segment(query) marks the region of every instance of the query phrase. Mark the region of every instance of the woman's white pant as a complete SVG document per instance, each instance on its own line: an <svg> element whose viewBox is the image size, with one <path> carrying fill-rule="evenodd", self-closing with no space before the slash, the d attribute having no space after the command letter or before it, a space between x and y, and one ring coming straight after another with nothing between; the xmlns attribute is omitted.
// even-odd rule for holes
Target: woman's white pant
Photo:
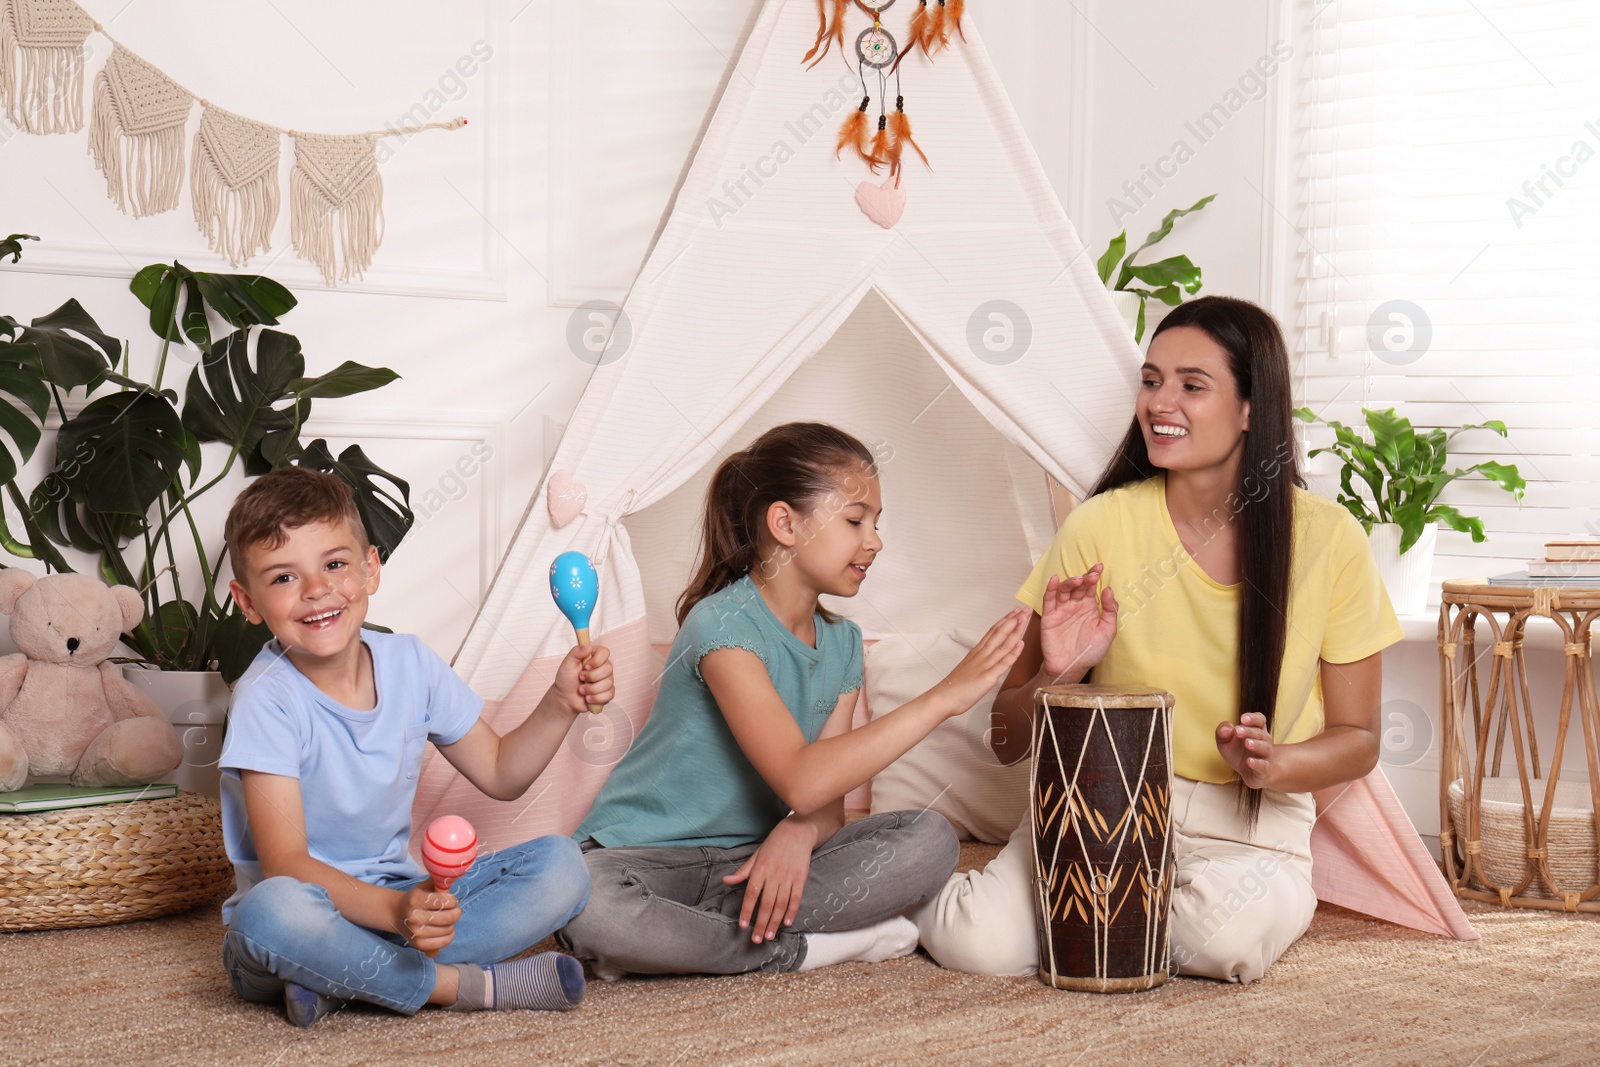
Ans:
<svg viewBox="0 0 1600 1067"><path fill-rule="evenodd" d="M1173 963L1176 973L1249 983L1256 980L1307 930L1315 908L1309 840L1316 809L1311 795L1264 792L1256 832L1249 833L1239 812L1237 787L1175 778L1172 804L1175 873L1170 925ZM954 874L937 897L912 914L919 926L922 945L941 966L970 973L1027 976L1037 973L1039 948L1033 900L1031 820L1024 818L998 856L984 870Z"/></svg>

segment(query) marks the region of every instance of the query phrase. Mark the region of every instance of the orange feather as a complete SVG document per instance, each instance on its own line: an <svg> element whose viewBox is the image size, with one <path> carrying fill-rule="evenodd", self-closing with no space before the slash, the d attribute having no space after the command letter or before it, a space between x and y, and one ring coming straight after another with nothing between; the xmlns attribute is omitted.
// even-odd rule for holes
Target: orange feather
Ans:
<svg viewBox="0 0 1600 1067"><path fill-rule="evenodd" d="M876 174L880 167L891 165L890 156L891 149L889 135L886 129L880 126L872 142L870 154L867 158L868 166Z"/></svg>
<svg viewBox="0 0 1600 1067"><path fill-rule="evenodd" d="M965 41L964 31L961 24L964 13L965 0L949 0L947 18L949 22L960 36L963 41Z"/></svg>
<svg viewBox="0 0 1600 1067"><path fill-rule="evenodd" d="M913 15L910 24L906 52L913 51L924 44L924 37L931 24L930 17L927 5L927 0L923 0L918 9Z"/></svg>
<svg viewBox="0 0 1600 1067"><path fill-rule="evenodd" d="M931 166L927 156L913 138L909 118L903 111L898 110L889 117L889 129L891 136L890 160L892 173L898 174L904 146L908 143L926 165Z"/></svg>
<svg viewBox="0 0 1600 1067"><path fill-rule="evenodd" d="M931 55L948 44L948 30L946 26L946 7L944 1L940 0L938 7L933 11L928 21L928 25L924 33L923 47L925 52Z"/></svg>
<svg viewBox="0 0 1600 1067"><path fill-rule="evenodd" d="M822 61L834 41L838 42L842 56L845 48L844 35L844 14L850 0L834 0L831 27L827 11L827 0L817 0L819 20L819 30L813 47L803 56L802 63L809 61L809 65L814 66Z"/></svg>
<svg viewBox="0 0 1600 1067"><path fill-rule="evenodd" d="M836 150L836 158L847 148L853 149L870 164L872 160L868 147L868 117L865 111L857 110L847 118L841 128Z"/></svg>

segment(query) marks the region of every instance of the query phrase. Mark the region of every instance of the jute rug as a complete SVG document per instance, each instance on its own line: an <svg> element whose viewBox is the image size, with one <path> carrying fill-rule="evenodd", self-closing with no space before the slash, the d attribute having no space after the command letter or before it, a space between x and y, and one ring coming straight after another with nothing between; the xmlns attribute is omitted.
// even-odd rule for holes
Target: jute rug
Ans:
<svg viewBox="0 0 1600 1067"><path fill-rule="evenodd" d="M1468 905L1483 941L1459 943L1402 929L1324 905L1308 933L1261 982L1247 988L1181 977L1143 995L1103 996L1057 992L1032 979L981 978L945 972L921 955L877 965L847 965L801 975L626 980L613 985L592 984L584 1005L568 1014L517 1012L465 1016L429 1010L410 1020L377 1010L351 1007L304 1031L289 1027L277 1009L241 1003L229 989L220 964L221 925L215 906L166 919L85 930L0 934L0 1064L513 1064L922 1064L1264 1064L1600 1064L1600 923L1591 918Z"/></svg>

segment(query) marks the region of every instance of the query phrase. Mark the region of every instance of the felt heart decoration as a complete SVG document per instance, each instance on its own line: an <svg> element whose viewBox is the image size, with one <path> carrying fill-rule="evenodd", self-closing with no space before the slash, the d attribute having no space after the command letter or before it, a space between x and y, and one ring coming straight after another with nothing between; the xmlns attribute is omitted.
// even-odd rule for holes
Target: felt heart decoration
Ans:
<svg viewBox="0 0 1600 1067"><path fill-rule="evenodd" d="M900 219L906 206L906 192L894 184L896 179L891 177L880 185L864 182L859 185L856 192L856 202L869 219L885 229L893 228Z"/></svg>
<svg viewBox="0 0 1600 1067"><path fill-rule="evenodd" d="M552 473L547 488L547 507L553 525L557 528L565 526L581 512L587 501L587 488L575 481L571 473L563 469Z"/></svg>

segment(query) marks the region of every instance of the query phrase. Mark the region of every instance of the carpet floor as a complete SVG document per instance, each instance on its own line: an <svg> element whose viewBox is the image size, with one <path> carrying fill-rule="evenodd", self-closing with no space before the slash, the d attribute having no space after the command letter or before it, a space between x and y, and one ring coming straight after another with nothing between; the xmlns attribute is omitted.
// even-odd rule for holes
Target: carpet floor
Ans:
<svg viewBox="0 0 1600 1067"><path fill-rule="evenodd" d="M1113 997L1055 991L1030 978L983 978L943 971L922 954L877 965L848 964L804 974L642 979L593 985L582 1007L571 1013L506 1012L465 1015L427 1010L411 1020L359 1005L340 1011L308 1030L290 1028L277 1008L246 1004L234 996L221 969L219 912L212 906L165 919L90 929L0 934L0 1064L326 1064L497 1063L691 1065L714 1064L1105 1064L1571 1064L1600 1065L1600 922L1592 917L1468 905L1483 940L1465 944L1410 931L1324 904L1308 932L1258 984L1244 987L1179 977L1151 992Z"/></svg>

